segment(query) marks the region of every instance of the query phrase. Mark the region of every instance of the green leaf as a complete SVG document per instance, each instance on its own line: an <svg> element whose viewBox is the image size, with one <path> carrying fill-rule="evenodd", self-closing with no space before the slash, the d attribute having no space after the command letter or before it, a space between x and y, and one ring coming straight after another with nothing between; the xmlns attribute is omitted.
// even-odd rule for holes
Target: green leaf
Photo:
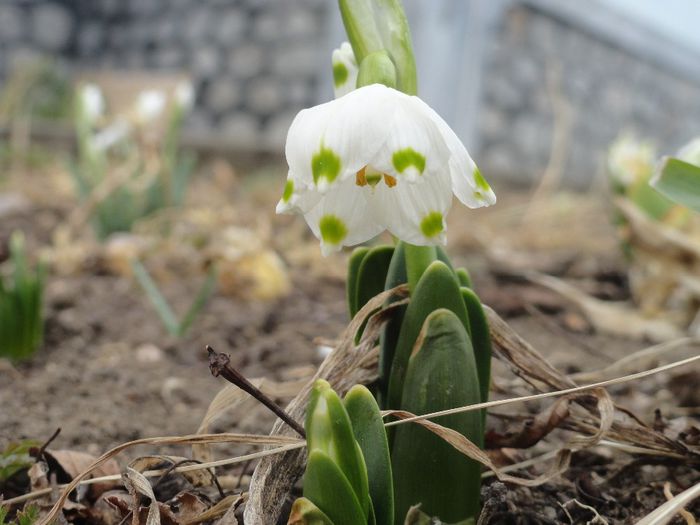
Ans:
<svg viewBox="0 0 700 525"><path fill-rule="evenodd" d="M392 317L385 323L380 336L379 379L378 400L381 406L385 404L389 380L391 363L392 363L406 307L403 305L395 309ZM384 289L389 290L401 284L407 283L407 276L405 256L405 244L400 241L396 246L388 270Z"/></svg>
<svg viewBox="0 0 700 525"><path fill-rule="evenodd" d="M472 280L470 274L466 268L458 268L455 272L461 287L473 288Z"/></svg>
<svg viewBox="0 0 700 525"><path fill-rule="evenodd" d="M334 525L330 518L307 498L303 497L295 500L293 504L287 525Z"/></svg>
<svg viewBox="0 0 700 525"><path fill-rule="evenodd" d="M438 436L417 424L406 424L396 427L392 452L392 463L395 492L395 513L397 523L405 516L411 506L420 503L422 511L449 524L475 516L479 509L480 465L459 452ZM424 323L419 341L410 359L403 392L401 408L417 415L477 403L481 400L473 350L463 322L451 311L440 309L430 314ZM452 429L464 435L478 446L482 446L483 436L481 416L475 411L434 418L436 423Z"/></svg>
<svg viewBox="0 0 700 525"><path fill-rule="evenodd" d="M470 337L475 357L477 374L479 379L480 389L480 399L482 403L488 401L491 373L492 346L490 335L489 326L479 298L471 288L461 287L462 297L468 312L470 331Z"/></svg>
<svg viewBox="0 0 700 525"><path fill-rule="evenodd" d="M357 286L356 293L356 306L357 310L361 309L367 302L375 296L383 291L390 265L395 249L393 246L386 245L371 248L362 260L358 270Z"/></svg>
<svg viewBox="0 0 700 525"><path fill-rule="evenodd" d="M319 450L328 456L338 467L350 484L363 511L366 519L369 511L369 491L367 471L362 453L354 435L349 416L342 402L329 383L323 380L317 380L314 385L307 410L305 425L309 453ZM310 497L321 509L328 513L326 508L315 499Z"/></svg>
<svg viewBox="0 0 700 525"><path fill-rule="evenodd" d="M673 201L680 204L688 207L696 211L700 211L700 166L694 165L675 158L666 157L657 175L652 179L651 184L658 191Z"/></svg>
<svg viewBox="0 0 700 525"><path fill-rule="evenodd" d="M217 282L217 272L215 266L212 265L207 276L189 309L179 324L178 331L178 336L184 336L189 328L201 311L210 297L214 292Z"/></svg>
<svg viewBox="0 0 700 525"><path fill-rule="evenodd" d="M359 69L356 87L360 87L377 83L382 84L395 89L397 81L396 69L388 54L383 51L375 51L364 58L359 65Z"/></svg>
<svg viewBox="0 0 700 525"><path fill-rule="evenodd" d="M43 338L43 290L46 270L44 264L40 262L36 267L32 267L27 256L24 238L21 232L17 231L12 234L10 241L10 257L9 264L11 269L6 278L0 277L0 356L6 356L14 360L18 360L30 357L39 346Z"/></svg>
<svg viewBox="0 0 700 525"><path fill-rule="evenodd" d="M442 246L436 246L436 252L437 260L439 260L443 262L449 267L451 271L455 271L448 255Z"/></svg>
<svg viewBox="0 0 700 525"><path fill-rule="evenodd" d="M345 407L347 411L351 422L354 435L362 451L367 471L369 483L369 492L376 521L384 525L392 525L394 516L393 485L391 470L391 462L386 432L378 404L368 389L361 385L356 385L349 391L344 400Z"/></svg>
<svg viewBox="0 0 700 525"><path fill-rule="evenodd" d="M179 322L176 316L165 297L164 297L146 269L140 261L133 259L131 264L134 276L145 292L167 330L172 335L177 336L179 332Z"/></svg>
<svg viewBox="0 0 700 525"><path fill-rule="evenodd" d="M640 180L628 188L628 198L640 209L650 217L658 221L663 220L669 213L673 209L677 207L675 203L667 198L650 186L648 180Z"/></svg>
<svg viewBox="0 0 700 525"><path fill-rule="evenodd" d="M131 265L135 278L142 288L159 316L169 334L178 337L184 336L214 291L216 284L216 268L212 266L206 278L185 315L179 320L166 298L162 294L157 285L141 262L133 258Z"/></svg>
<svg viewBox="0 0 700 525"><path fill-rule="evenodd" d="M367 525L367 515L361 506L356 494L347 478L336 463L323 451L317 449L310 450L303 485L303 495L317 506L331 520L334 525Z"/></svg>
<svg viewBox="0 0 700 525"><path fill-rule="evenodd" d="M346 288L346 300L351 320L355 316L359 308L357 304L357 285L360 266L363 260L369 251L369 248L365 247L359 247L354 249L349 258Z"/></svg>
<svg viewBox="0 0 700 525"><path fill-rule="evenodd" d="M445 308L455 313L467 331L469 330L468 314L460 291L459 284L454 274L444 262L434 261L427 269L416 286L405 314L396 346L395 354L390 369L390 376L386 408L396 408L401 405L401 399L408 362L418 335L425 320L432 312L440 308Z"/></svg>

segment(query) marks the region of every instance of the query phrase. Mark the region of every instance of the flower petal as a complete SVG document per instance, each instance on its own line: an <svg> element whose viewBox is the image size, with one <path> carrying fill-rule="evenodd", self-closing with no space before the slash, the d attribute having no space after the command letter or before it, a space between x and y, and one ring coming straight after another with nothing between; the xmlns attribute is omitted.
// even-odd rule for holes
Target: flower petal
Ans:
<svg viewBox="0 0 700 525"><path fill-rule="evenodd" d="M277 205L276 210L276 214L287 213L305 213L312 209L321 199L323 195L313 187L307 187L295 180L295 178L290 171L285 185L282 196Z"/></svg>
<svg viewBox="0 0 700 525"><path fill-rule="evenodd" d="M370 200L374 214L381 223L393 234L402 240L417 245L427 245L446 244L446 227L445 218L451 205L452 193L448 172L427 178L421 179L416 184L398 184L392 187L385 184L378 184Z"/></svg>
<svg viewBox="0 0 700 525"><path fill-rule="evenodd" d="M287 137L286 154L289 167L296 180L308 186L314 185L322 192L327 191L331 185L347 178L354 179L357 172L366 165L384 143L389 133L387 122L391 121L394 105L390 88L375 84L357 89L338 99L300 112L292 123Z"/></svg>
<svg viewBox="0 0 700 525"><path fill-rule="evenodd" d="M441 132L432 120L428 118L420 104L420 99L396 91L396 96L392 119L388 124L390 132L386 141L370 163L376 169L381 172L388 173L396 177L398 181L417 182L421 176L435 174L446 170L450 159L450 153L446 146Z"/></svg>
<svg viewBox="0 0 700 525"><path fill-rule="evenodd" d="M445 144L450 153L449 168L453 192L462 203L471 208L475 208L492 205L496 202L495 194L481 174L464 145L447 123L431 108L427 104L414 96L415 103L423 114L434 123L441 134Z"/></svg>
<svg viewBox="0 0 700 525"><path fill-rule="evenodd" d="M357 187L354 180L348 179L332 186L328 191L310 211L305 214L305 219L316 237L321 240L321 247L324 255L338 250L343 246L355 245L369 240L383 231L384 227L375 220L365 194L372 189Z"/></svg>
<svg viewBox="0 0 700 525"><path fill-rule="evenodd" d="M339 48L333 51L332 58L334 93L336 99L354 90L356 86L357 78L359 70L351 45L347 42L343 42Z"/></svg>

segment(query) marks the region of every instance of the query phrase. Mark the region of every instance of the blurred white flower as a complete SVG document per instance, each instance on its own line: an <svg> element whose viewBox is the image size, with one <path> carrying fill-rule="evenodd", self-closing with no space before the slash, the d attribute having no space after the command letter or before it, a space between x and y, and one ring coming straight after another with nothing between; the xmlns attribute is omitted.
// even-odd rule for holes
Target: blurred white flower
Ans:
<svg viewBox="0 0 700 525"><path fill-rule="evenodd" d="M700 166L700 137L699 137L692 140L678 151L677 157L682 160L688 163Z"/></svg>
<svg viewBox="0 0 700 525"><path fill-rule="evenodd" d="M93 123L99 119L103 115L105 105L103 96L100 89L96 84L88 83L81 86L79 96L83 114L89 123Z"/></svg>
<svg viewBox="0 0 700 525"><path fill-rule="evenodd" d="M174 95L175 101L178 106L184 110L188 110L192 107L194 100L194 90L192 84L188 81L182 81L176 86Z"/></svg>
<svg viewBox="0 0 700 525"><path fill-rule="evenodd" d="M445 244L445 217L451 205L453 194L468 207L475 208L495 203L496 197L459 139L439 115L420 99L379 84L358 88L336 100L299 112L288 131L286 150L289 172L283 196L277 207L277 213L292 211L302 213L313 232L319 239L324 253L366 241L386 229L404 241L418 245Z"/></svg>
<svg viewBox="0 0 700 525"><path fill-rule="evenodd" d="M608 157L608 169L610 174L614 181L624 187L632 185L641 180L647 180L653 172L654 166L656 159L656 154L653 145L648 142L642 142L629 135L622 135L614 141L609 150Z"/></svg>
<svg viewBox="0 0 700 525"><path fill-rule="evenodd" d="M158 118L162 113L166 104L166 97L164 92L160 90L146 90L139 93L136 103L136 110L137 118L140 123L148 123Z"/></svg>
<svg viewBox="0 0 700 525"><path fill-rule="evenodd" d="M351 45L347 42L343 42L339 48L334 50L332 54L332 66L335 98L338 98L346 94L355 89L359 69Z"/></svg>

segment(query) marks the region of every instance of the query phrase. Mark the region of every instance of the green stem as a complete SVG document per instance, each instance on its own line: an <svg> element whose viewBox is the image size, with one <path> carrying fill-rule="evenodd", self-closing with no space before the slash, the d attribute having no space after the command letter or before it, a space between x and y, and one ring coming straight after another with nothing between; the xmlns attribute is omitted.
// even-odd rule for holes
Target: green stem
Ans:
<svg viewBox="0 0 700 525"><path fill-rule="evenodd" d="M405 252L408 281L410 291L413 291L424 272L431 263L437 259L437 249L433 246L417 246L409 243L405 243Z"/></svg>

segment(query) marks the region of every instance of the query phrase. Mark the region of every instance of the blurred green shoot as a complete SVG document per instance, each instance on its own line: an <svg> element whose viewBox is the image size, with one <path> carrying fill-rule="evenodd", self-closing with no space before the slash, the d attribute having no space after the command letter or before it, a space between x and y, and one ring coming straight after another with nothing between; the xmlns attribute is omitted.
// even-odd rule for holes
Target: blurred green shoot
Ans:
<svg viewBox="0 0 700 525"><path fill-rule="evenodd" d="M189 309L183 317L179 319L166 299L160 291L157 285L141 262L135 259L131 263L135 278L143 289L159 316L169 334L176 337L183 337L199 314L214 291L216 285L217 275L215 267L211 267L206 278Z"/></svg>
<svg viewBox="0 0 700 525"><path fill-rule="evenodd" d="M6 445L4 449L0 454L0 485L6 481L18 472L31 466L36 460L28 454L31 448L40 446L39 441L29 440L18 442L12 442Z"/></svg>
<svg viewBox="0 0 700 525"><path fill-rule="evenodd" d="M677 203L688 207L696 211L700 211L700 166L695 165L676 158L665 157L660 169L651 182L651 186L657 190L667 198Z"/></svg>
<svg viewBox="0 0 700 525"><path fill-rule="evenodd" d="M39 510L38 506L32 504L27 506L21 511L17 513L14 520L10 521L6 521L9 512L9 508L0 504L0 525L33 525L39 520Z"/></svg>
<svg viewBox="0 0 700 525"><path fill-rule="evenodd" d="M77 161L72 165L71 172L78 195L85 205L89 204L97 237L104 239L114 232L130 231L136 222L163 208L179 206L183 203L188 185L196 164L196 158L191 154L181 151L178 147L184 117L190 101L181 100L180 88L176 94L176 102L171 109L162 140L146 143L141 140L139 126L145 124L135 117L131 120L125 116L114 117L106 126L101 124L104 119L104 103L101 92L97 86L87 84L78 89L75 99L75 126L78 143Z"/></svg>
<svg viewBox="0 0 700 525"><path fill-rule="evenodd" d="M26 253L24 237L20 232L14 232L10 240L10 272L5 276L0 275L0 356L16 360L26 359L31 356L41 343L43 339L43 319L42 304L45 268L41 262L35 268L31 268Z"/></svg>

